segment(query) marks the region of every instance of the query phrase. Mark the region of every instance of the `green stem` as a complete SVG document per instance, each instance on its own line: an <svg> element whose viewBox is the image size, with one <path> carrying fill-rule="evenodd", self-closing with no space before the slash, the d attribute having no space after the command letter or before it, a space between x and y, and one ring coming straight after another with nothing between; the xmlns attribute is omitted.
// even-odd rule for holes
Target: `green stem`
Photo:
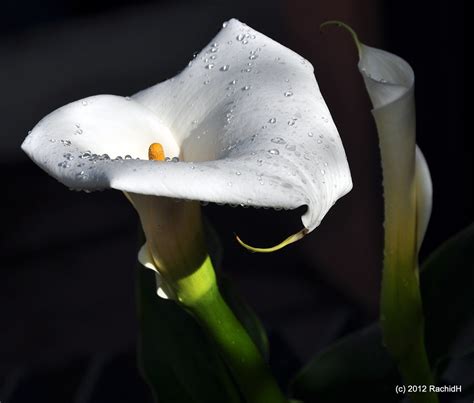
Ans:
<svg viewBox="0 0 474 403"><path fill-rule="evenodd" d="M223 299L216 283L214 270L208 257L200 268L190 276L179 280L176 284L176 294L181 304L192 313L211 338L217 345L237 384L247 403L288 403L270 372L268 367L254 343L242 325Z"/></svg>
<svg viewBox="0 0 474 403"><path fill-rule="evenodd" d="M406 386L418 386L427 390L409 394L412 403L439 403L437 393L429 392L429 388L434 382L424 342L424 325L422 303L417 273L419 268L411 269L417 265L407 262L399 255L394 258L389 258L385 260L384 274L382 284L381 313L381 322L383 333L384 343L396 362Z"/></svg>
<svg viewBox="0 0 474 403"><path fill-rule="evenodd" d="M417 385L428 388L427 389L419 392L410 393L410 400L415 403L438 403L438 397L436 393L429 391L429 386L435 384L432 376L430 367L424 344L423 335L419 334L414 343L410 352L399 360L399 367L406 384L413 385Z"/></svg>

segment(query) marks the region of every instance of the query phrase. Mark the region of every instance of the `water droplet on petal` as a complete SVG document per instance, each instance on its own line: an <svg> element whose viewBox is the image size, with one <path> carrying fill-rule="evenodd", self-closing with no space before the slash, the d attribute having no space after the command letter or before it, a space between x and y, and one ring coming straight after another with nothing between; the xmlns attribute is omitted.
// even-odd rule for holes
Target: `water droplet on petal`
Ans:
<svg viewBox="0 0 474 403"><path fill-rule="evenodd" d="M213 47L210 49L211 53L215 53L219 50L215 47Z"/></svg>
<svg viewBox="0 0 474 403"><path fill-rule="evenodd" d="M313 137L314 136L313 132L309 132L307 133L308 137Z"/></svg>
<svg viewBox="0 0 474 403"><path fill-rule="evenodd" d="M87 106L88 104L89 103L85 100L83 100L82 103L83 106Z"/></svg>
<svg viewBox="0 0 474 403"><path fill-rule="evenodd" d="M293 94L293 92L291 91L286 91L285 93L284 91L284 96L287 97L291 97Z"/></svg>
<svg viewBox="0 0 474 403"><path fill-rule="evenodd" d="M236 38L238 41L242 41L245 37L245 35L241 33L237 35Z"/></svg>
<svg viewBox="0 0 474 403"><path fill-rule="evenodd" d="M274 124L276 123L276 118L272 117L274 118L269 119L269 123Z"/></svg>
<svg viewBox="0 0 474 403"><path fill-rule="evenodd" d="M239 175L240 177L241 173L240 171L236 171L235 173L238 177Z"/></svg>
<svg viewBox="0 0 474 403"><path fill-rule="evenodd" d="M247 85L243 87L242 86L242 91L247 91L251 89L251 86Z"/></svg>
<svg viewBox="0 0 474 403"><path fill-rule="evenodd" d="M254 60L259 56L255 54L251 54L249 57L250 60Z"/></svg>
<svg viewBox="0 0 474 403"><path fill-rule="evenodd" d="M210 80L206 80L202 83L205 85L208 85L210 82Z"/></svg>
<svg viewBox="0 0 474 403"><path fill-rule="evenodd" d="M177 157L173 157L172 159L171 157L171 162L179 162L179 158Z"/></svg>
<svg viewBox="0 0 474 403"><path fill-rule="evenodd" d="M270 149L269 151L268 149L268 153L271 155L279 155L279 153L280 155L279 150L275 149Z"/></svg>
<svg viewBox="0 0 474 403"><path fill-rule="evenodd" d="M76 177L80 179L83 179L84 180L88 178L87 172L86 174L84 171L80 171L80 172L76 174Z"/></svg>
<svg viewBox="0 0 474 403"><path fill-rule="evenodd" d="M210 63L206 65L205 68L208 69L213 69L214 68L214 64L212 63Z"/></svg>
<svg viewBox="0 0 474 403"><path fill-rule="evenodd" d="M223 71L224 72L229 70L230 66L231 65L225 65L221 67L220 70L221 71Z"/></svg>
<svg viewBox="0 0 474 403"><path fill-rule="evenodd" d="M228 22L223 22L222 27L222 28L226 28L228 24Z"/></svg>
<svg viewBox="0 0 474 403"><path fill-rule="evenodd" d="M279 137L275 137L271 139L271 142L277 144L285 144L286 142L283 138Z"/></svg>

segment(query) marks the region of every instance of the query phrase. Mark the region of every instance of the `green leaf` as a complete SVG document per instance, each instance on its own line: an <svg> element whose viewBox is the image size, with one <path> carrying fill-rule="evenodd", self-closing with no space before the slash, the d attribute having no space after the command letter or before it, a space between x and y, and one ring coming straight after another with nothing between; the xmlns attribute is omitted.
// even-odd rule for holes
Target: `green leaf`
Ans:
<svg viewBox="0 0 474 403"><path fill-rule="evenodd" d="M345 401L356 402L393 402L398 400L393 388L398 382L398 376L394 363L388 356L386 351L381 342L381 331L377 323L345 337L317 355L295 378L291 385L292 396L307 403L318 402L341 402Z"/></svg>
<svg viewBox="0 0 474 403"><path fill-rule="evenodd" d="M241 402L238 392L224 364L217 351L192 316L174 302L161 299L156 294L155 279L153 271L138 267L138 288L140 335L138 352L139 358L139 366L143 376L151 388L156 400L162 403L174 403L178 402L203 403Z"/></svg>
<svg viewBox="0 0 474 403"><path fill-rule="evenodd" d="M378 324L374 324L340 340L316 356L294 379L291 386L292 394L306 403L321 401L327 403L342 401L386 402L397 401L392 387L400 382L395 365L381 342L381 333ZM447 367L453 354L458 358L464 353L453 350L454 344L463 330L474 318L474 224L440 246L426 261L422 267L420 284L425 316L425 333L429 355L432 363L438 362L440 371ZM471 352L474 346L472 342L463 347L465 353Z"/></svg>
<svg viewBox="0 0 474 403"><path fill-rule="evenodd" d="M454 343L462 331L474 318L474 223L444 243L433 253L429 257L422 266L421 279L421 290L424 307L426 343L431 362L435 363L452 354ZM466 352L474 347L474 342L469 345L465 346Z"/></svg>
<svg viewBox="0 0 474 403"><path fill-rule="evenodd" d="M225 277L220 280L219 286L222 296L248 333L266 361L268 361L269 345L266 332L262 324L257 316L250 307L240 296L232 282L232 281Z"/></svg>

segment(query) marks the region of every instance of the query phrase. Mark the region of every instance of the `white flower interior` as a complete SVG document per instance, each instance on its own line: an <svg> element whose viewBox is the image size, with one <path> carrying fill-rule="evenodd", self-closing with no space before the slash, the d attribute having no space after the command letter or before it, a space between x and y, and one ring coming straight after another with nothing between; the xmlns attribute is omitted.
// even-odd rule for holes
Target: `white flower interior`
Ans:
<svg viewBox="0 0 474 403"><path fill-rule="evenodd" d="M70 187L88 190L111 188L134 193L213 202L293 209L305 204L309 208L302 218L304 226L310 230L314 229L334 203L352 188L349 168L339 135L317 85L311 64L292 51L236 20L231 20L207 46L175 77L139 93L130 99L108 95L101 95L74 102L55 111L42 120L27 138L22 147L35 162L61 182ZM180 157L179 163L165 163L146 160L150 143L161 143L167 157ZM113 158L120 156L122 160L108 160L103 154Z"/></svg>

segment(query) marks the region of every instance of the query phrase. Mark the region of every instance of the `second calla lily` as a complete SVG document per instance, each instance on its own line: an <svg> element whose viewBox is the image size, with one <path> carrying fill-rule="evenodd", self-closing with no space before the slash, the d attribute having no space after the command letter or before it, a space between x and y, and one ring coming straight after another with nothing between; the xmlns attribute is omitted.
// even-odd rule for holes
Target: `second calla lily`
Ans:
<svg viewBox="0 0 474 403"><path fill-rule="evenodd" d="M292 51L237 20L230 20L210 43L175 77L129 97L106 95L93 96L63 106L40 121L23 143L22 148L39 166L68 187L88 191L111 188L126 192L139 213L149 245L165 244L168 252L173 249L166 237L188 238L178 249L200 241L200 219L198 201L292 209L306 204L309 208L302 218L305 233L315 229L331 206L352 188L351 177L341 140L317 85L311 64ZM148 247L140 256L163 273L169 273L170 260L159 247ZM157 142L162 148L165 161L149 160L149 147ZM164 198L188 200L182 203L172 202ZM174 220L163 219L171 210ZM188 213L176 213L180 209L189 209Z"/></svg>
<svg viewBox="0 0 474 403"><path fill-rule="evenodd" d="M382 162L385 218L384 225L384 259L380 311L384 343L397 363L406 384L413 385L429 385L434 383L424 344L424 328L422 302L420 292L418 270L418 253L429 222L432 205L432 184L428 166L416 142L415 98L414 91L414 72L406 61L392 53L365 45L359 41L354 31L346 25L337 21L330 21L322 25L334 24L342 26L352 34L359 52L359 70L363 77L365 85L373 106L372 112L377 128ZM438 401L436 396L432 391L425 393L411 393L411 401L419 403L433 403Z"/></svg>

